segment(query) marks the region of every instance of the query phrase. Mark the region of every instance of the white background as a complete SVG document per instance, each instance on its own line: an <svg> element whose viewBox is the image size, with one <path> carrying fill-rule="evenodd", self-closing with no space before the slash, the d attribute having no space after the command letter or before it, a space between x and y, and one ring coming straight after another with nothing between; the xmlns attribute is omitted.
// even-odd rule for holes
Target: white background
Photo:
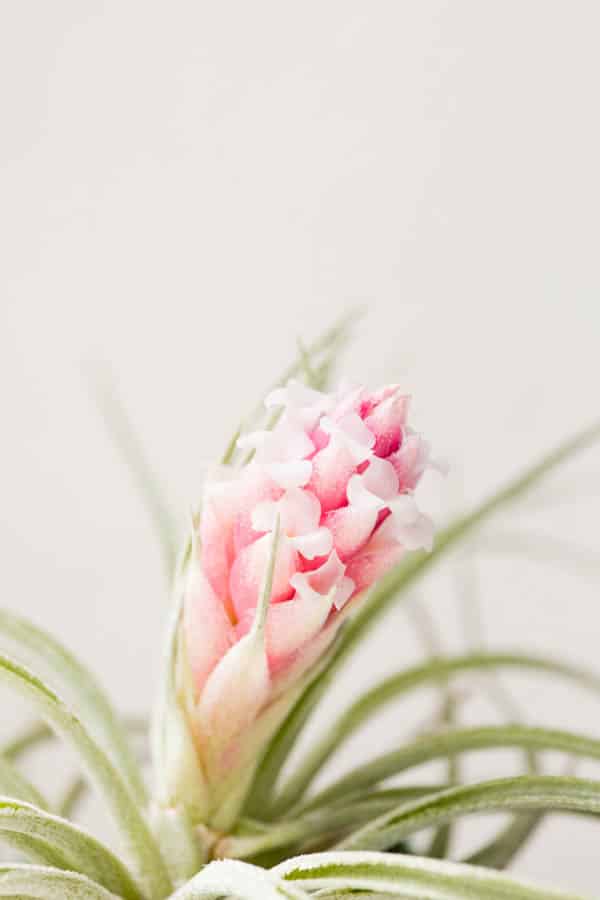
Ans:
<svg viewBox="0 0 600 900"><path fill-rule="evenodd" d="M549 446L597 417L600 337L598 55L599 12L596 2L353 2L37 2L6 0L0 6L0 345L2 602L51 627L100 674L125 712L143 712L150 702L166 602L158 548L147 518L90 396L89 367L110 366L123 400L181 520L197 495L202 462L218 455L238 420L293 355L298 334L309 340L353 302L365 303L370 311L343 368L369 383L400 379L414 394L414 420L455 468L446 487L430 486L442 510L464 498L472 502ZM531 647L595 665L598 657L598 453L591 452L551 485L537 512L516 511L502 523L503 535L542 532L584 549L580 568L495 554L476 563L489 643ZM597 891L598 828L583 819L553 818L519 860L516 870L576 889ZM532 721L600 732L599 705L555 683L528 680L518 684L524 711ZM334 699L342 703L375 677L417 656L411 624L399 610L353 667ZM345 764L407 733L427 716L424 696L353 744ZM449 575L425 582L421 590L449 647L459 640ZM489 755L477 762L480 776L510 771L511 759ZM3 695L7 732L16 705Z"/></svg>

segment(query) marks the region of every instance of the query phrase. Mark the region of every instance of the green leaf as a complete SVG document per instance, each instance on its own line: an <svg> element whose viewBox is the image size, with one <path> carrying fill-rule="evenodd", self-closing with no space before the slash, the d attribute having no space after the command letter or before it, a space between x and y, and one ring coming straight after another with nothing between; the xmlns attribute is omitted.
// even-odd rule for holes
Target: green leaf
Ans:
<svg viewBox="0 0 600 900"><path fill-rule="evenodd" d="M535 831L543 818L543 814L534 813L515 816L512 822L502 830L496 838L469 856L465 861L470 864L478 865L501 869L509 865L517 854Z"/></svg>
<svg viewBox="0 0 600 900"><path fill-rule="evenodd" d="M49 805L42 795L34 785L20 773L14 765L7 759L0 755L0 795L13 797L47 810Z"/></svg>
<svg viewBox="0 0 600 900"><path fill-rule="evenodd" d="M143 812L138 806L121 776L103 750L97 745L79 720L57 696L40 680L25 668L5 657L0 657L0 677L22 696L77 753L91 780L107 804L126 847L127 853L136 864L138 875L142 879L152 898L159 900L169 894L171 884L158 847L146 822Z"/></svg>
<svg viewBox="0 0 600 900"><path fill-rule="evenodd" d="M54 734L45 722L41 721L36 721L27 725L14 736L6 741L0 749L0 753L9 760L15 760L29 751L36 748L42 744L54 739Z"/></svg>
<svg viewBox="0 0 600 900"><path fill-rule="evenodd" d="M32 662L36 669L43 668L51 673L59 689L68 691L75 700L80 715L89 726L122 774L137 803L142 806L147 802L146 791L137 762L130 746L126 731L104 691L90 671L68 650L47 632L6 609L0 609L0 634L9 638L18 649L19 655L23 654L28 662Z"/></svg>
<svg viewBox="0 0 600 900"><path fill-rule="evenodd" d="M115 380L110 371L97 367L96 372L91 372L90 384L109 435L122 458L129 472L154 528L162 553L165 571L170 579L175 564L178 538L178 531L170 503L164 493L158 478L148 460L145 447L139 437L119 396Z"/></svg>
<svg viewBox="0 0 600 900"><path fill-rule="evenodd" d="M142 894L124 865L110 850L86 832L69 822L26 803L0 797L0 835L5 839L17 834L19 849L27 853L27 846L30 838L34 859L57 867L78 872L87 876L110 891L129 900L141 900Z"/></svg>
<svg viewBox="0 0 600 900"><path fill-rule="evenodd" d="M57 812L62 818L71 819L75 817L79 806L88 789L88 783L84 776L75 776L70 782L65 790L63 795L57 806Z"/></svg>
<svg viewBox="0 0 600 900"><path fill-rule="evenodd" d="M174 894L171 900L222 900L226 897L232 900L308 900L308 896L303 890L287 884L269 871L249 864L233 860L220 860L211 863Z"/></svg>
<svg viewBox="0 0 600 900"><path fill-rule="evenodd" d="M184 592L183 559L182 568L177 571L173 593L174 601L167 629L158 695L153 716L152 731L152 756L155 781L155 825L163 846L177 844L178 852L169 854L167 860L172 879L178 881L191 876L204 861L200 848L200 841L192 823L200 823L208 802L205 780L186 716L182 707L184 699L179 693L185 689L177 683L177 667L180 648L179 634ZM193 539L189 540L190 553L193 548Z"/></svg>
<svg viewBox="0 0 600 900"><path fill-rule="evenodd" d="M114 894L82 875L72 872L67 872L48 867L10 864L0 864L0 897L6 897L12 900L118 900Z"/></svg>
<svg viewBox="0 0 600 900"><path fill-rule="evenodd" d="M337 852L309 855L288 860L275 868L273 873L303 887L312 892L322 889L368 891L414 900L582 900L581 897L546 888L540 888L486 869L419 857L369 852Z"/></svg>
<svg viewBox="0 0 600 900"><path fill-rule="evenodd" d="M466 815L507 810L524 811L564 811L592 815L600 814L600 781L558 776L519 776L453 788L400 807L395 811L385 814L345 839L338 845L338 849L349 850L383 850L394 845L404 838L427 827L436 826Z"/></svg>
<svg viewBox="0 0 600 900"><path fill-rule="evenodd" d="M435 546L431 553L417 552L411 554L379 581L353 620L344 631L327 664L309 685L288 716L272 741L262 763L260 771L249 797L246 813L257 814L270 805L270 799L282 769L301 731L347 658L397 598L403 592L430 569L446 553L455 547L494 514L522 497L545 477L576 454L592 446L600 437L600 423L596 423L556 448L471 511L459 517L438 535Z"/></svg>
<svg viewBox="0 0 600 900"><path fill-rule="evenodd" d="M547 658L515 652L480 652L455 657L434 659L424 664L405 669L380 681L350 705L327 729L320 741L315 744L281 790L269 812L269 817L280 815L297 803L320 770L357 730L363 726L386 706L410 691L440 680L470 672L503 669L522 669L557 675L571 680L600 695L600 679L592 672Z"/></svg>
<svg viewBox="0 0 600 900"><path fill-rule="evenodd" d="M600 741L570 732L518 725L458 729L422 737L395 750L382 755L356 768L296 809L298 815L336 800L351 792L377 784L410 768L432 760L471 751L500 748L520 748L541 751L548 750L561 751L571 755L600 760Z"/></svg>
<svg viewBox="0 0 600 900"><path fill-rule="evenodd" d="M270 825L243 819L234 833L221 839L216 848L218 857L245 859L255 862L268 852L279 850L279 860L286 857L281 848L294 848L293 852L306 852L317 847L323 849L334 844L357 825L371 821L384 813L429 794L439 793L448 786L420 786L416 785L381 791L371 791L338 801L296 820L282 821Z"/></svg>

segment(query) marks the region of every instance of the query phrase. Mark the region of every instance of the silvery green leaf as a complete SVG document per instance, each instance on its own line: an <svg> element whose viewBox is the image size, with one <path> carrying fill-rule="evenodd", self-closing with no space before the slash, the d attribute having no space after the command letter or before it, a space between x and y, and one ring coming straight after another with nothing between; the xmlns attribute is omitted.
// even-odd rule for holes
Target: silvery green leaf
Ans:
<svg viewBox="0 0 600 900"><path fill-rule="evenodd" d="M92 673L68 650L46 631L5 609L0 609L0 636L7 637L17 649L17 655L37 669L49 672L56 687L73 697L80 717L85 721L123 775L137 803L144 806L146 799L146 790L124 726L115 712L110 701Z"/></svg>
<svg viewBox="0 0 600 900"><path fill-rule="evenodd" d="M13 797L44 809L48 809L48 804L40 792L29 780L25 778L11 762L0 754L0 795Z"/></svg>
<svg viewBox="0 0 600 900"><path fill-rule="evenodd" d="M419 857L369 852L334 852L303 856L288 860L270 871L310 891L328 890L332 893L352 890L373 892L377 895L406 898L406 900L583 900L579 896L533 885L486 869Z"/></svg>
<svg viewBox="0 0 600 900"><path fill-rule="evenodd" d="M130 474L156 533L163 557L165 571L170 579L176 559L177 533L176 521L170 504L157 475L150 464L145 448L119 396L116 383L113 378L110 371L99 369L91 374L90 383L109 435L120 454Z"/></svg>
<svg viewBox="0 0 600 900"><path fill-rule="evenodd" d="M509 865L537 828L543 818L543 813L534 813L515 816L512 822L501 831L499 835L487 844L469 856L465 861L471 864L501 869Z"/></svg>
<svg viewBox="0 0 600 900"><path fill-rule="evenodd" d="M600 679L592 672L547 658L515 652L479 652L462 656L432 659L424 664L405 669L380 681L352 703L333 723L329 723L323 736L309 751L282 788L270 810L271 815L277 815L293 806L302 796L320 770L354 733L385 707L410 691L436 681L467 673L500 669L520 669L556 675L571 680L600 695Z"/></svg>
<svg viewBox="0 0 600 900"><path fill-rule="evenodd" d="M458 729L419 738L354 769L336 782L316 795L296 810L298 815L343 797L348 793L369 787L408 769L425 762L463 752L496 748L522 748L540 751L549 750L561 751L570 755L600 760L600 740L570 732L518 725Z"/></svg>
<svg viewBox="0 0 600 900"><path fill-rule="evenodd" d="M0 656L0 677L12 688L20 694L77 753L87 773L106 803L124 842L127 854L135 864L137 873L152 897L159 898L167 896L172 886L159 849L145 819L143 811L137 804L124 781L106 754L95 742L80 721L49 687L21 665L5 657Z"/></svg>
<svg viewBox="0 0 600 900"><path fill-rule="evenodd" d="M56 867L75 871L85 875L126 900L141 900L141 893L127 869L117 857L101 843L82 829L67 821L28 804L12 799L0 797L0 835L4 841L16 835L19 840L12 843L27 855L30 848L34 859Z"/></svg>
<svg viewBox="0 0 600 900"><path fill-rule="evenodd" d="M67 872L47 867L24 865L12 865L0 864L0 897L6 897L12 900L119 900L116 895L82 875L72 872Z"/></svg>
<svg viewBox="0 0 600 900"><path fill-rule="evenodd" d="M385 814L344 839L337 847L343 850L385 850L393 846L406 837L425 828L436 826L466 815L495 811L538 811L547 810L571 812L597 816L600 812L600 781L556 776L518 776L453 788L401 806L396 810Z"/></svg>

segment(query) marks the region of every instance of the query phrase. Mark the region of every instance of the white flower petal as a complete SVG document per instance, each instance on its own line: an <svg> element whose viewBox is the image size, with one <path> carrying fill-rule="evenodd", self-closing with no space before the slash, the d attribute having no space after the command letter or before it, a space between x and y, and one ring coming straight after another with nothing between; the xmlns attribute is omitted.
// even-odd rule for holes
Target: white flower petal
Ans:
<svg viewBox="0 0 600 900"><path fill-rule="evenodd" d="M265 401L266 408L287 407L298 409L308 407L317 407L324 410L332 405L333 399L331 395L316 390L297 379L290 379L284 387L277 388L268 395Z"/></svg>
<svg viewBox="0 0 600 900"><path fill-rule="evenodd" d="M333 540L331 532L328 528L320 527L315 531L303 535L299 535L291 539L293 546L307 559L311 560L329 554L332 548Z"/></svg>
<svg viewBox="0 0 600 900"><path fill-rule="evenodd" d="M348 601L354 592L355 588L355 582L349 577L343 576L337 586L333 600L333 604L338 611L342 609Z"/></svg>
<svg viewBox="0 0 600 900"><path fill-rule="evenodd" d="M375 443L375 437L356 412L349 412L335 422L325 415L321 421L321 428L351 453L357 465L366 460L371 456L370 452Z"/></svg>
<svg viewBox="0 0 600 900"><path fill-rule="evenodd" d="M354 474L349 480L347 487L347 497L351 506L358 509L369 510L377 512L387 506L386 502L376 495L367 489L363 475Z"/></svg>
<svg viewBox="0 0 600 900"><path fill-rule="evenodd" d="M375 456L370 459L369 464L362 476L364 484L368 491L385 501L390 501L397 496L399 483L397 475L392 464L388 461Z"/></svg>
<svg viewBox="0 0 600 900"><path fill-rule="evenodd" d="M282 528L284 532L290 536L296 536L310 533L318 528L321 514L321 507L319 501L313 493L299 488L294 488L287 491L280 501Z"/></svg>
<svg viewBox="0 0 600 900"><path fill-rule="evenodd" d="M312 473L312 463L308 460L293 460L289 462L274 462L265 464L265 469L273 480L284 490L304 487L310 480Z"/></svg>
<svg viewBox="0 0 600 900"><path fill-rule="evenodd" d="M413 494L404 494L399 496L389 504L394 522L400 525L410 525L417 521L420 514L415 500Z"/></svg>
<svg viewBox="0 0 600 900"><path fill-rule="evenodd" d="M413 522L409 524L398 524L396 528L396 536L399 542L408 550L425 549L430 552L433 546L434 532L434 525L429 516L419 512L417 519Z"/></svg>

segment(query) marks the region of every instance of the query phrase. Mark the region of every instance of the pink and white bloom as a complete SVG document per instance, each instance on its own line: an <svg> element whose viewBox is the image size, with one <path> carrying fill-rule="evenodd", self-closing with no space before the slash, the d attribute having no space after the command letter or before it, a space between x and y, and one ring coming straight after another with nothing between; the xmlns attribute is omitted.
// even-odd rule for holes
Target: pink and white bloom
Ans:
<svg viewBox="0 0 600 900"><path fill-rule="evenodd" d="M205 485L196 544L186 575L180 645L186 668L186 711L211 807L205 821L224 828L245 789L238 784L251 776L260 751L294 698L295 693L329 648L341 624L367 590L408 551L432 547L433 524L417 507L413 493L429 461L429 445L407 425L409 399L396 384L371 392L362 387L325 394L293 380L267 397L266 407L281 412L274 429L246 434L238 442L245 455L252 450L252 459L244 468L224 468ZM269 563L273 563L270 596L260 605ZM227 796L236 784L237 799L228 806Z"/></svg>

